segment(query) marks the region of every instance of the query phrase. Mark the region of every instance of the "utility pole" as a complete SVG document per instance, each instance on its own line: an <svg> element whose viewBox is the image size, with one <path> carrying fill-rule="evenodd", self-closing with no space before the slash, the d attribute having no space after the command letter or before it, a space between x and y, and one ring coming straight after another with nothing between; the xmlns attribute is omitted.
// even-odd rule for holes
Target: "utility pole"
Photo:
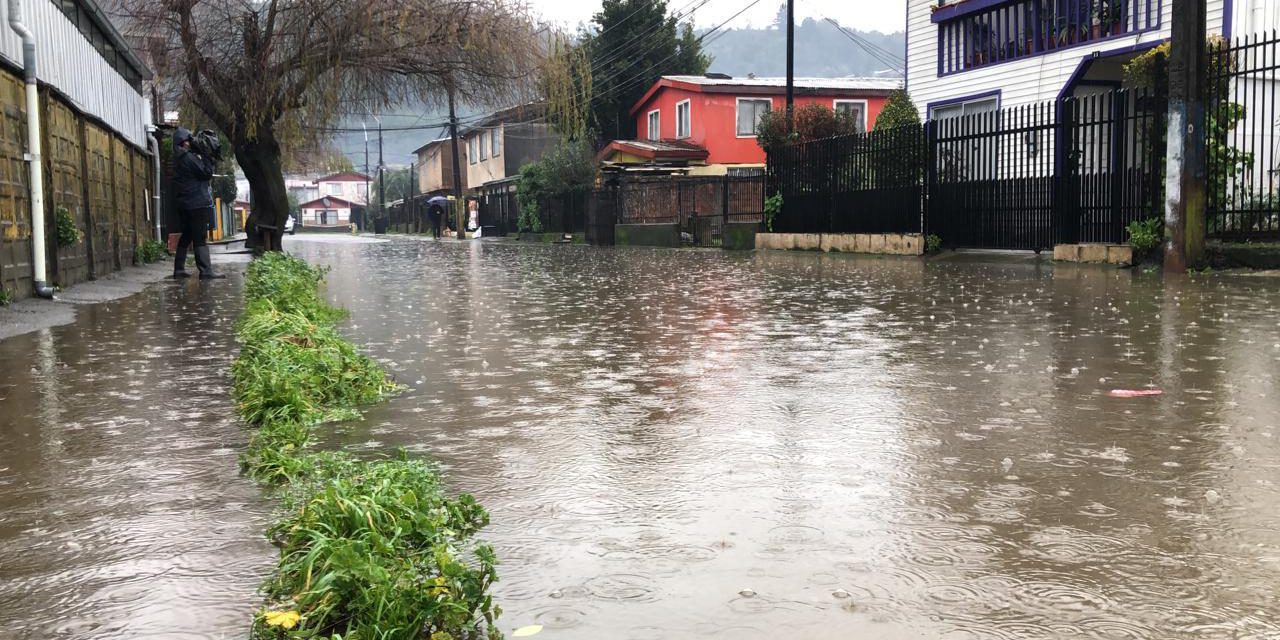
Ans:
<svg viewBox="0 0 1280 640"><path fill-rule="evenodd" d="M463 202L460 155L457 121L455 106L455 94L454 85L451 80L448 84L448 101L450 130L452 150L453 178L453 189L455 196L454 212L456 228L456 236L458 240L465 240L465 226L460 222L461 217L458 212Z"/></svg>
<svg viewBox="0 0 1280 640"><path fill-rule="evenodd" d="M363 231L366 226L367 210L371 203L369 177L370 172L369 159L369 143L367 127L362 119L362 129L364 132L364 153L365 159L364 166L365 186L365 200L364 207L365 215L362 215L360 226Z"/></svg>
<svg viewBox="0 0 1280 640"><path fill-rule="evenodd" d="M1206 118L1204 101L1207 67L1205 50L1206 34L1206 3L1202 0L1172 0L1171 48L1168 62L1169 84L1168 139L1165 216L1166 238L1164 269L1166 273L1184 273L1189 266L1198 266L1203 260L1206 229Z"/></svg>
<svg viewBox="0 0 1280 640"><path fill-rule="evenodd" d="M385 192L383 145L382 126L379 118L378 123L378 173L379 195L380 199L379 206L380 217L385 223L389 222L387 215Z"/></svg>
<svg viewBox="0 0 1280 640"><path fill-rule="evenodd" d="M794 98L794 10L795 0L787 0L786 52L786 120L788 133L792 133L794 122L793 114Z"/></svg>

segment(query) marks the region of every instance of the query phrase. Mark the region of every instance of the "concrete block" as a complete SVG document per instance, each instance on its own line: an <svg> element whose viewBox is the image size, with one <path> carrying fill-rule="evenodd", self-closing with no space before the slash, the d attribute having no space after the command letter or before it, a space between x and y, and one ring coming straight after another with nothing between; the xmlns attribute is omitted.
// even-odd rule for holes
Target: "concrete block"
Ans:
<svg viewBox="0 0 1280 640"><path fill-rule="evenodd" d="M919 256L924 254L924 237L920 234L903 234L903 247L904 251L903 255Z"/></svg>
<svg viewBox="0 0 1280 640"><path fill-rule="evenodd" d="M892 255L906 255L906 241L903 234L885 234L886 246L886 253Z"/></svg>
<svg viewBox="0 0 1280 640"><path fill-rule="evenodd" d="M822 234L796 234L794 245L793 249L802 250L821 250Z"/></svg>
<svg viewBox="0 0 1280 640"><path fill-rule="evenodd" d="M831 251L851 253L856 251L855 235L851 234L829 234L824 236L825 251Z"/></svg>
<svg viewBox="0 0 1280 640"><path fill-rule="evenodd" d="M885 234L870 234L868 252L875 254L885 254L887 245Z"/></svg>
<svg viewBox="0 0 1280 640"><path fill-rule="evenodd" d="M1129 265L1133 264L1133 251L1131 247L1127 245L1109 245L1107 248L1107 263L1115 265Z"/></svg>
<svg viewBox="0 0 1280 640"><path fill-rule="evenodd" d="M1054 260L1065 262L1080 262L1079 249L1079 245L1071 244L1060 244L1054 246Z"/></svg>
<svg viewBox="0 0 1280 640"><path fill-rule="evenodd" d="M1081 244L1079 250L1079 260L1083 263L1107 263L1107 246L1102 244Z"/></svg>
<svg viewBox="0 0 1280 640"><path fill-rule="evenodd" d="M778 242L778 234L774 233L756 233L754 240L754 247L758 250L776 250Z"/></svg>

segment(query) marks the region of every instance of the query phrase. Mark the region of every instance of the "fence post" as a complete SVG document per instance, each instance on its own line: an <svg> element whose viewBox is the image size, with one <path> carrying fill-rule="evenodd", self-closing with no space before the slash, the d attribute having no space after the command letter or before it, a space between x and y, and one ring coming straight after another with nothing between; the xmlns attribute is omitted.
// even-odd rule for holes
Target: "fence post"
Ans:
<svg viewBox="0 0 1280 640"><path fill-rule="evenodd" d="M1117 91L1110 94L1112 105L1111 114L1112 122L1110 151L1111 187L1111 241L1115 243L1123 243L1125 225L1123 220L1125 187L1128 174L1125 150L1127 146L1127 122L1126 118L1128 93Z"/></svg>
<svg viewBox="0 0 1280 640"><path fill-rule="evenodd" d="M1078 185L1078 161L1075 140L1078 130L1078 104L1075 99L1067 98L1060 103L1058 111L1057 152L1057 163L1054 213L1056 213L1057 243L1074 244L1079 243L1080 233L1080 207Z"/></svg>
<svg viewBox="0 0 1280 640"><path fill-rule="evenodd" d="M730 188L730 179L727 175L722 178L722 229L728 224Z"/></svg>
<svg viewBox="0 0 1280 640"><path fill-rule="evenodd" d="M920 157L924 165L923 186L921 190L921 227L924 234L935 234L941 236L940 229L934 229L938 222L932 218L932 200L938 184L937 157L937 123L932 120L926 120L923 124L924 147L921 151Z"/></svg>

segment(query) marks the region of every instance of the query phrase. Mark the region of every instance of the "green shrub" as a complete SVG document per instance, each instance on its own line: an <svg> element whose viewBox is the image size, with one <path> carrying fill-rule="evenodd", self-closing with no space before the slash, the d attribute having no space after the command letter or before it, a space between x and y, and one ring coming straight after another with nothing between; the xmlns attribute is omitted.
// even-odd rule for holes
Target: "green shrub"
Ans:
<svg viewBox="0 0 1280 640"><path fill-rule="evenodd" d="M141 264L151 264L162 260L168 256L167 247L161 242L154 240L148 240L137 248L135 252L135 262Z"/></svg>
<svg viewBox="0 0 1280 640"><path fill-rule="evenodd" d="M357 407L377 401L396 389L381 367L340 336L333 324L344 314L323 301L318 290L325 273L282 253L270 253L254 261L248 268L245 289L248 304L235 330L242 349L232 366L233 392L240 415L257 428L242 459L246 474L280 488L287 514L267 532L282 550L275 575L263 585L269 604L255 616L251 635L256 639L314 638L458 639L473 638L482 626L490 638L502 637L494 624L500 610L487 592L497 578L493 550L473 537L488 521L488 514L469 496L447 499L435 470L425 463L405 459L364 462L342 452L311 452L312 429L321 422L359 417Z"/></svg>
<svg viewBox="0 0 1280 640"><path fill-rule="evenodd" d="M12 296L8 290L4 288L0 288L0 306L7 306L12 303Z"/></svg>
<svg viewBox="0 0 1280 640"><path fill-rule="evenodd" d="M781 211L783 207L784 201L782 193L778 192L766 199L764 207L764 219L766 230L770 232L774 232L774 226L777 216Z"/></svg>
<svg viewBox="0 0 1280 640"><path fill-rule="evenodd" d="M486 545L472 542L472 536L488 523L488 514L469 495L453 500L445 498L433 469L421 462L396 460L362 464L337 462L340 472L269 532L283 546L277 575L264 588L276 611L297 611L304 628L323 637L366 638L466 638L481 620L485 622L490 637L501 637L493 624L500 612L487 592L497 578L493 550ZM258 618L257 632L270 631L265 614Z"/></svg>
<svg viewBox="0 0 1280 640"><path fill-rule="evenodd" d="M1129 238L1128 242L1136 255L1145 255L1160 246L1162 239L1162 222L1158 217L1145 220L1132 222L1126 227Z"/></svg>
<svg viewBox="0 0 1280 640"><path fill-rule="evenodd" d="M925 251L930 254L935 253L941 250L942 240L937 234L928 234L925 239Z"/></svg>
<svg viewBox="0 0 1280 640"><path fill-rule="evenodd" d="M65 206L59 205L55 209L56 239L57 246L61 248L72 246L80 242L83 236L82 232L77 227L74 218Z"/></svg>

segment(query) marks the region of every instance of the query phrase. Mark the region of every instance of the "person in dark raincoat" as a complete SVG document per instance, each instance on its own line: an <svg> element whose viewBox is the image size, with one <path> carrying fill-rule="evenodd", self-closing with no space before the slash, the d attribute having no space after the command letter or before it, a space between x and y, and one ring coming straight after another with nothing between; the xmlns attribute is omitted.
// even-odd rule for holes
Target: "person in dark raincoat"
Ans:
<svg viewBox="0 0 1280 640"><path fill-rule="evenodd" d="M174 136L172 187L181 230L181 234L175 254L174 279L191 277L185 269L188 247L193 250L201 279L220 279L226 276L213 271L209 249L206 242L209 225L214 216L214 203L211 190L211 182L215 172L215 159L193 150L193 134L185 128L178 128Z"/></svg>

